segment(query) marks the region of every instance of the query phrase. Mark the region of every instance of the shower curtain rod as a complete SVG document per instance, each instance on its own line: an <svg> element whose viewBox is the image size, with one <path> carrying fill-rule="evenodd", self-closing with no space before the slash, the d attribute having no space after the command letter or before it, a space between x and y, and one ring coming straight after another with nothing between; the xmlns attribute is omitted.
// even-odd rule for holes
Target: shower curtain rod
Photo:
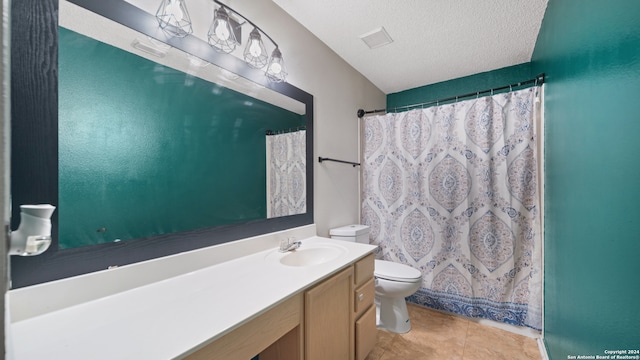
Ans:
<svg viewBox="0 0 640 360"><path fill-rule="evenodd" d="M491 93L502 90L508 89L512 89L515 87L519 87L531 84L535 86L544 84L545 74L541 73L534 78L521 82L496 88L489 89L466 94L432 101L417 104L394 107L393 110L396 111L399 109L409 109L415 107L421 107L428 105L437 104L441 102L453 101L453 100L457 101L461 99L474 96L478 97L480 94ZM366 111L360 108L357 112L358 119L362 117L367 114L385 113L393 109L383 109Z"/></svg>
<svg viewBox="0 0 640 360"><path fill-rule="evenodd" d="M277 135L305 130L306 130L306 124L302 126L294 127L290 128L275 130L273 130L269 129L265 132L267 136L272 135Z"/></svg>

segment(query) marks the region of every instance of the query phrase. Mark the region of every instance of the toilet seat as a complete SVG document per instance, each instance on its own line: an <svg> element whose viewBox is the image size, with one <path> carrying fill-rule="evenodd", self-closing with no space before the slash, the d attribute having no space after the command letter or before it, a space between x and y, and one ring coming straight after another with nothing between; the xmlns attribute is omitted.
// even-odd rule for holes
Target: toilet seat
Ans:
<svg viewBox="0 0 640 360"><path fill-rule="evenodd" d="M414 282L422 279L422 275L420 271L407 265L383 260L375 260L374 271L374 276L377 278L393 281L406 282Z"/></svg>

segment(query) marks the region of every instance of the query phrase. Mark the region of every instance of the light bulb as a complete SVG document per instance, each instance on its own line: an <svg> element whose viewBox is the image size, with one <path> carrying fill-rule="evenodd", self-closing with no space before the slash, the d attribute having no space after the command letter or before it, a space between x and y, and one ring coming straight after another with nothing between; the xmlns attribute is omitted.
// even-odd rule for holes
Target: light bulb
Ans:
<svg viewBox="0 0 640 360"><path fill-rule="evenodd" d="M274 74L279 74L282 70L282 68L280 64L276 62L273 62L270 67L270 71Z"/></svg>
<svg viewBox="0 0 640 360"><path fill-rule="evenodd" d="M170 0L170 1L166 8L167 14L171 16L169 22L173 25L177 25L178 23L179 22L183 20L184 16L183 12L180 5L180 0Z"/></svg>
<svg viewBox="0 0 640 360"><path fill-rule="evenodd" d="M260 41L256 39L252 39L251 42L249 49L250 54L254 57L258 57L261 55L262 51L260 45Z"/></svg>
<svg viewBox="0 0 640 360"><path fill-rule="evenodd" d="M230 33L228 28L228 24L226 21L220 20L219 20L217 25L215 29L215 33L218 38L225 41L229 39Z"/></svg>

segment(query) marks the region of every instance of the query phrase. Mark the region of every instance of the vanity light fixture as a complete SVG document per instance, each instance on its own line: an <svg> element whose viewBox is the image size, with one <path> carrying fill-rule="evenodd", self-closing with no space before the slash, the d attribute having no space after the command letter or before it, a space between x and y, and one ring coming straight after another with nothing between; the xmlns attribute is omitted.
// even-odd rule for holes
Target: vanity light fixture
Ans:
<svg viewBox="0 0 640 360"><path fill-rule="evenodd" d="M287 76L282 55L277 43L259 27L241 14L217 0L212 1L220 7L214 10L213 20L207 34L208 43L217 51L229 54L233 53L242 42L241 26L248 22L254 28L249 34L246 46L243 52L244 61L249 66L256 69L264 69L266 77L272 82L284 82ZM156 15L161 28L171 36L184 37L192 33L191 21L184 0L161 0L161 4ZM275 48L272 52L270 57L263 41L263 36L269 39ZM244 19L244 23L239 23L233 16Z"/></svg>
<svg viewBox="0 0 640 360"><path fill-rule="evenodd" d="M234 29L231 24L229 16L223 6L214 11L214 18L208 32L208 43L217 50L226 53L230 53L235 50L238 41L235 35Z"/></svg>
<svg viewBox="0 0 640 360"><path fill-rule="evenodd" d="M162 0L156 13L156 17L158 20L160 28L171 36L180 37L184 37L192 33L193 31L190 15L189 14L184 0Z"/></svg>
<svg viewBox="0 0 640 360"><path fill-rule="evenodd" d="M284 82L287 74L285 70L284 61L281 53L277 45L271 56L271 58L267 67L266 74L267 78L272 82Z"/></svg>
<svg viewBox="0 0 640 360"><path fill-rule="evenodd" d="M256 27L251 32L249 36L249 40L245 48L244 53L244 58L247 64L254 68L260 69L267 65L268 59L267 51L262 41L260 33Z"/></svg>

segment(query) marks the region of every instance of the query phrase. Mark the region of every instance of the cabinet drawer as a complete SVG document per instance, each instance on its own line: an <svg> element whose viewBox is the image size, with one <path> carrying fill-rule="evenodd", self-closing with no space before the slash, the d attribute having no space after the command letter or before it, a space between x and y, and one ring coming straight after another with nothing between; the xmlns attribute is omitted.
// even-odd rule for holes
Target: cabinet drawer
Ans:
<svg viewBox="0 0 640 360"><path fill-rule="evenodd" d="M355 323L355 360L364 360L374 347L377 339L376 314L376 308L373 304Z"/></svg>
<svg viewBox="0 0 640 360"><path fill-rule="evenodd" d="M355 273L354 279L356 288L358 287L368 280L373 277L374 271L374 254L369 254L369 255L355 263L354 271Z"/></svg>
<svg viewBox="0 0 640 360"><path fill-rule="evenodd" d="M354 310L356 314L354 318L358 318L369 306L373 304L374 300L375 292L375 283L374 278L371 278L361 286L354 291Z"/></svg>

